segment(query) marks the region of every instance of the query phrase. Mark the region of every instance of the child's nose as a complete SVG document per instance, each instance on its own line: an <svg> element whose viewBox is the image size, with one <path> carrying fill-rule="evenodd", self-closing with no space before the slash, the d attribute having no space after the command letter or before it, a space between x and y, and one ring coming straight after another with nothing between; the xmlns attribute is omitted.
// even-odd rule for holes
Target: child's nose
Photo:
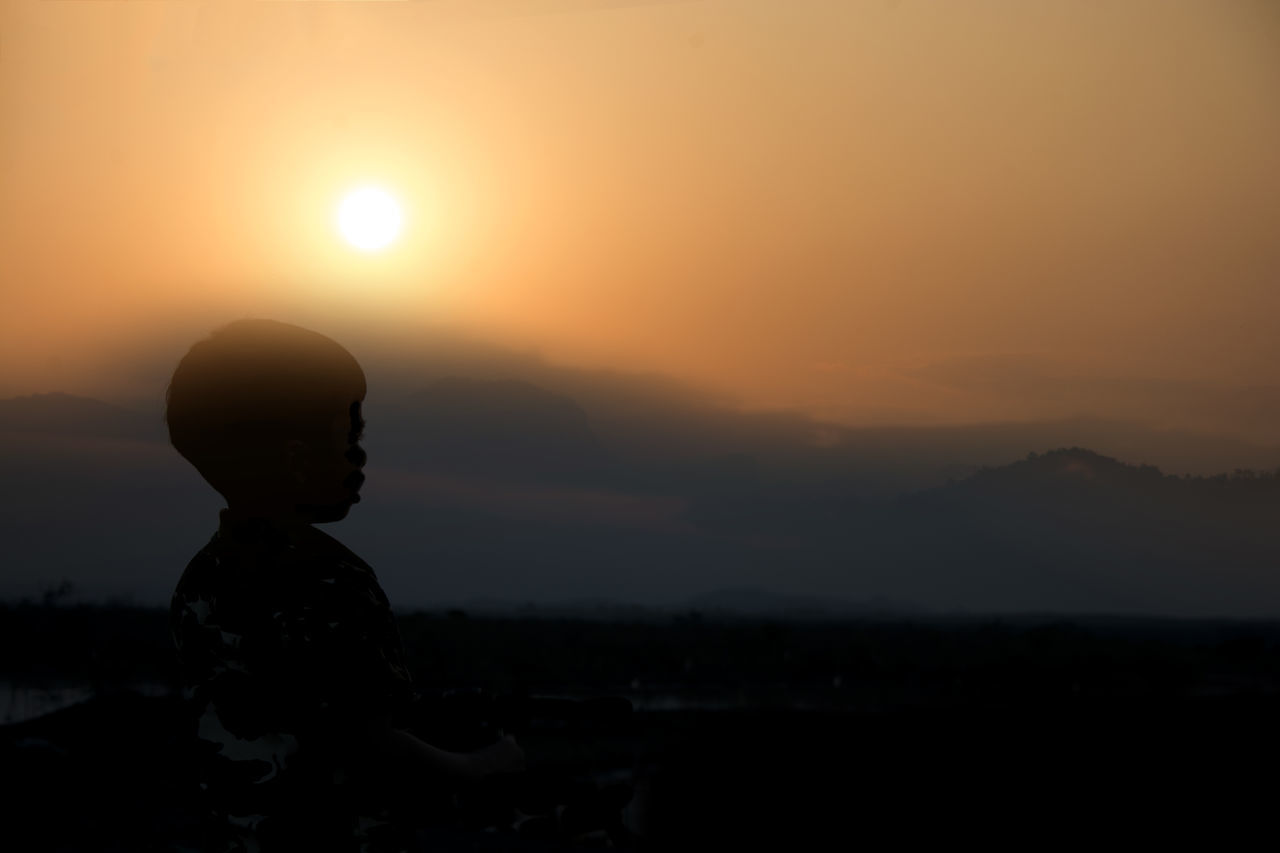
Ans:
<svg viewBox="0 0 1280 853"><path fill-rule="evenodd" d="M352 445L345 454L345 458L357 467L363 467L366 463L367 459L367 455L363 448L358 445Z"/></svg>

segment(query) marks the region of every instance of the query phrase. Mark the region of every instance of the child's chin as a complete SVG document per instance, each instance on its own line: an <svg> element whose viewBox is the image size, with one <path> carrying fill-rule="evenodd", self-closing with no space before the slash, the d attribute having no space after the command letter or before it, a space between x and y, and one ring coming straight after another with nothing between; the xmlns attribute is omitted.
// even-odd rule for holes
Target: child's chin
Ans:
<svg viewBox="0 0 1280 853"><path fill-rule="evenodd" d="M313 523L325 523L339 521L347 516L352 505L359 500L358 496L353 500L337 504L319 505L304 505L299 507Z"/></svg>

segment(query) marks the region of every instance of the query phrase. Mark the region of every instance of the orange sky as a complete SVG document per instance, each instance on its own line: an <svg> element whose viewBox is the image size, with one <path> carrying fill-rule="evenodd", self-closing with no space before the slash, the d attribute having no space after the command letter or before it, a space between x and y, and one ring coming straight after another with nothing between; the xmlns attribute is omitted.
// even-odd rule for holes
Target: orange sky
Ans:
<svg viewBox="0 0 1280 853"><path fill-rule="evenodd" d="M557 361L671 373L734 394L748 406L794 407L846 422L1019 419L1089 413L1211 428L1280 443L1280 422L1180 414L1179 394L1275 397L1280 370L1280 12L1269 0L924 3L773 0L637 3L582 0L435 0L413 3L4 2L0 4L0 356L0 395L111 386L111 355L126 340L175 329L193 334L241 314L268 315L333 331L349 320L440 325L539 350ZM377 180L406 204L407 230L392 251L368 256L346 248L332 231L332 210L346 187Z"/></svg>

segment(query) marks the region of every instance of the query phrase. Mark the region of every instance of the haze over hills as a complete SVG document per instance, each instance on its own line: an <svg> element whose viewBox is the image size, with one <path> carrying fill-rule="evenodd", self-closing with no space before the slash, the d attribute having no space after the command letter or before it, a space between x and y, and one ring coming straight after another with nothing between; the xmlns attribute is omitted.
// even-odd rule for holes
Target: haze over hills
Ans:
<svg viewBox="0 0 1280 853"><path fill-rule="evenodd" d="M583 410L570 398L546 391L525 381L509 379L475 380L447 376L417 391L385 401L377 412L384 448L398 467L427 473L477 475L508 480L534 480L551 482L601 479L606 476L608 457Z"/></svg>
<svg viewBox="0 0 1280 853"><path fill-rule="evenodd" d="M732 609L820 609L818 601L845 613L888 606L944 611L1073 611L1215 616L1280 614L1280 536L1276 535L1280 488L1273 476L1188 479L1125 463L1171 456L1218 462L1220 470L1275 468L1280 453L1242 443L1087 420L1043 424L861 429L821 424L796 414L741 412L689 399L627 410L625 390L602 402L580 381L583 400L524 378L449 376L370 396L366 498L333 533L375 565L392 599L403 607L448 605L478 599L547 605L584 600L670 606L717 602ZM185 563L212 532L220 500L167 444L158 418L89 399L54 394L0 401L0 471L9 487L0 501L0 529L15 550L0 596L34 595L65 577L88 598L119 597L162 604ZM1026 455L1089 440L1136 448L1124 463L1107 454L1076 449Z"/></svg>
<svg viewBox="0 0 1280 853"><path fill-rule="evenodd" d="M457 396L456 406L487 407L509 419L507 439L520 418L533 415L533 407L578 409L605 452L639 460L654 474L672 462L746 454L767 468L810 480L855 478L863 494L885 495L937 485L985 466L1006 464L1034 451L1079 445L1127 462L1154 465L1169 473L1213 474L1238 468L1266 469L1280 464L1280 432L1253 429L1219 430L1194 426L1199 420L1173 417L1166 406L1145 406L1141 393L1129 394L1130 406L1117 409L1103 395L1091 404L1079 388L1064 396L1053 417L992 418L966 423L885 419L872 408L858 424L829 423L794 410L744 410L735 397L667 375L576 366L551 361L534 352L440 328L400 328L352 323L333 331L356 352L370 382L365 406L371 440L392 431L402 434L431 427L400 419L398 408L423 408L414 396ZM84 386L79 394L145 412L159 425L165 384L196 330L162 336L141 335L135 349L113 355L102 370L122 379L113 385ZM1042 377L1041 396L1057 391L1062 378L1026 370L1033 358L1002 360L1004 370L1020 369L1017 396L1028 396ZM1264 416L1273 396L1261 388L1250 396ZM472 416L455 407L447 419L458 421ZM1207 405L1202 396L1185 389L1187 400ZM1165 389L1173 397L1181 393L1179 386ZM544 432L553 425L539 420Z"/></svg>
<svg viewBox="0 0 1280 853"><path fill-rule="evenodd" d="M150 441L166 439L162 422L136 411L101 401L63 393L47 393L0 400L0 431L25 434L52 435L79 435L98 438L116 438Z"/></svg>

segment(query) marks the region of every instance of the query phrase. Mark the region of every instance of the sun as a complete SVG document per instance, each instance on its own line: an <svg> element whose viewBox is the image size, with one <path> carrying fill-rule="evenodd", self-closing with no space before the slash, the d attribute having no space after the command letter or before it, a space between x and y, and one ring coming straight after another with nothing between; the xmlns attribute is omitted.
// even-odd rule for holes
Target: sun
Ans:
<svg viewBox="0 0 1280 853"><path fill-rule="evenodd" d="M401 209L394 197L380 187L366 186L351 191L341 200L336 213L336 222L339 232L350 245L362 251L370 252L382 250L391 244L400 234L402 223Z"/></svg>

